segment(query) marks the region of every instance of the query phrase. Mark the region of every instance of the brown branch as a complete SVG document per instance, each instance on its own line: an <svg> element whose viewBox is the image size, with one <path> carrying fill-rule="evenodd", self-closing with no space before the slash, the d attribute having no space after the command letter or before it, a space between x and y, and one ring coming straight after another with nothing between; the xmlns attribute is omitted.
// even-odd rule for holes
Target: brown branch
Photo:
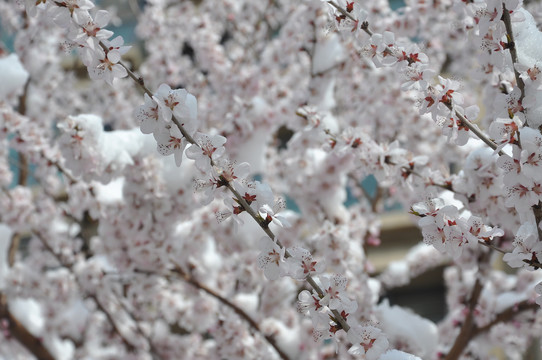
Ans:
<svg viewBox="0 0 542 360"><path fill-rule="evenodd" d="M461 122L461 123L471 131L481 140L487 145L494 150L497 150L497 145L479 129L476 125L472 123L467 119L463 115L453 108L452 104L445 104L449 109L453 111L455 115ZM499 155L503 155L502 151L499 151Z"/></svg>
<svg viewBox="0 0 542 360"><path fill-rule="evenodd" d="M181 267L177 265L172 271L181 277L185 281L195 287L205 292L233 310L236 314L246 321L256 332L262 335L275 350L283 360L289 360L289 357L280 347L273 336L263 334L257 322L252 319L248 314L235 304L219 294L214 290L199 282L184 271L183 271Z"/></svg>
<svg viewBox="0 0 542 360"><path fill-rule="evenodd" d="M40 360L54 360L54 358L44 344L41 338L35 336L31 333L25 327L9 310L6 294L0 293L0 319L3 319L7 321L10 336L12 336L24 347L37 358ZM20 233L16 233L12 235L7 258L9 267L14 266L16 253L18 249L20 240Z"/></svg>
<svg viewBox="0 0 542 360"><path fill-rule="evenodd" d="M509 253L508 252L490 243L480 240L477 242L481 245L485 246L503 254ZM535 260L533 260L523 259L523 262L535 268L542 269L542 264Z"/></svg>
<svg viewBox="0 0 542 360"><path fill-rule="evenodd" d="M236 191L228 180L221 176L221 179L229 190L235 196L236 200L251 217L255 220L265 233L281 247L283 247L281 243L275 238L275 236L266 223L262 221L261 217L252 209L240 194ZM146 94L152 97L153 95L147 87L145 86L144 79L133 72L121 61L117 62L127 71L129 77L137 83ZM201 147L185 129L177 118L173 114L172 120L185 138L190 144ZM346 332L351 328L346 321L337 310L331 310L334 316L334 321ZM320 297L326 296L322 290L309 274L305 280L313 287ZM100 45L107 54L108 49L101 41ZM292 256L286 251L284 256L289 257ZM211 166L215 165L211 157Z"/></svg>
<svg viewBox="0 0 542 360"><path fill-rule="evenodd" d="M452 348L445 358L447 360L458 359L462 352L469 342L471 340L477 336L487 332L495 325L512 320L514 317L522 312L529 311L537 311L540 307L538 304L534 303L530 300L524 300L507 308L500 313L489 323L481 327L476 326L473 321L472 311L476 305L477 299L474 303L475 296L479 296L481 292L481 286L480 286L477 294L476 284L473 292L473 296L469 304L469 312L462 327L461 331Z"/></svg>
<svg viewBox="0 0 542 360"><path fill-rule="evenodd" d="M357 23L358 19L356 19L349 13L344 9L338 5L338 4L333 1L328 1L328 3L338 10L341 14L353 21Z"/></svg>
<svg viewBox="0 0 542 360"><path fill-rule="evenodd" d="M282 248L284 247L274 234L269 228L267 223L255 212L245 200L234 188L228 181L226 187L233 193L236 198L238 202L243 208L258 224L267 235L278 245ZM333 309L331 311L333 314L333 321L339 325L345 332L348 332L350 328L346 321L337 310ZM311 275L307 275L305 279L311 286L321 298L325 297L325 293L315 281ZM291 255L286 249L285 254L285 258L291 257Z"/></svg>
<svg viewBox="0 0 542 360"><path fill-rule="evenodd" d="M371 207L371 209L374 213L378 213L378 208L382 200L383 194L382 188L378 186L374 197L370 196L370 195L366 189L362 186L360 181L353 175L349 173L348 177L353 181L355 186L361 190L364 196L367 200L369 203Z"/></svg>
<svg viewBox="0 0 542 360"><path fill-rule="evenodd" d="M123 336L121 331L118 327L110 312L107 310L95 294L89 295L89 298L93 299L98 309L105 315L109 322L112 327L113 331L117 334L126 347L129 352L134 352L136 348L125 336Z"/></svg>
<svg viewBox="0 0 542 360"><path fill-rule="evenodd" d="M542 220L542 203L540 202L537 204L532 206L533 213L535 217L536 223L536 224L540 224ZM537 225L537 230L539 239L542 240L542 230L539 225L538 227Z"/></svg>
<svg viewBox="0 0 542 360"><path fill-rule="evenodd" d="M536 310L541 309L539 305L529 300L525 300L511 306L495 316L497 317L487 325L481 327L477 327L473 330L472 335L474 337L490 330L494 326L499 323L504 322L510 321L517 315L522 312L532 310Z"/></svg>
<svg viewBox="0 0 542 360"><path fill-rule="evenodd" d="M257 223L267 235L277 243L280 247L284 247L275 237L274 233L268 228L268 224L262 221L261 217L257 214L237 191L236 191L228 180L221 176L221 179L229 190L235 196L236 200L243 208ZM133 72L121 61L117 62L127 71L129 77L137 83L146 94L152 97L153 95L147 87L145 86L144 79ZM190 134L187 132L177 118L173 114L172 120L189 143L200 147ZM333 313L334 320L346 333L351 328L346 321L337 310L334 309L330 311ZM311 285L321 298L325 296L324 292L309 274L305 280ZM99 42L102 49L107 53L108 49L103 42ZM291 256L286 249L285 257L289 257ZM215 165L211 158L211 166Z"/></svg>
<svg viewBox="0 0 542 360"><path fill-rule="evenodd" d="M470 130L477 136L485 143L494 150L496 150L497 146L494 142L485 135L477 126L473 124L462 115L458 111L454 109L452 103L445 103L446 106L457 116L464 126ZM334 7L342 14L350 19L354 21L359 21L351 16L348 12L333 1L328 1L328 3ZM368 28L369 24L365 21L360 28L370 36L374 33ZM384 51L389 54L393 54L393 51L387 45ZM502 14L504 18L504 13L505 7ZM509 32L511 35L511 27ZM503 152L499 152L500 156ZM516 62L517 60L517 54L516 56ZM513 37L512 42L513 44ZM509 13L508 16L509 19Z"/></svg>
<svg viewBox="0 0 542 360"><path fill-rule="evenodd" d="M6 294L0 293L0 319L3 319L7 321L10 336L12 336L24 347L37 358L40 360L54 360L54 358L44 344L41 338L35 336L31 333L25 327L9 310ZM12 237L8 252L8 263L9 267L13 266L20 239L20 234L16 233Z"/></svg>
<svg viewBox="0 0 542 360"><path fill-rule="evenodd" d="M482 241L483 240L478 240L478 244L485 246L500 253L504 254L508 253L506 251L488 242Z"/></svg>
<svg viewBox="0 0 542 360"><path fill-rule="evenodd" d="M473 288L470 299L468 303L467 313L459 334L456 339L452 347L446 356L444 360L453 360L458 359L461 354L472 338L475 328L473 314L474 309L477 303L483 287L481 282L478 277Z"/></svg>
<svg viewBox="0 0 542 360"><path fill-rule="evenodd" d="M122 332L118 327L110 312L107 310L99 300L96 294L86 294L93 299L96 304L97 308L104 313L111 325L113 330L119 337L126 346L128 350L135 350L136 348L128 339ZM59 254L58 255L39 232L32 233L40 240L42 244L55 258L61 266L66 268L72 272L73 272L73 264L66 263ZM153 348L151 341L142 334L143 336L148 342L151 349ZM77 276L74 281L78 282ZM130 314L127 312L128 316Z"/></svg>
<svg viewBox="0 0 542 360"><path fill-rule="evenodd" d="M9 310L6 297L4 294L0 294L0 319L8 320L7 321L9 333L15 339L39 360L56 360L45 346L41 338L35 336L29 332Z"/></svg>
<svg viewBox="0 0 542 360"><path fill-rule="evenodd" d="M510 52L512 60L512 66L514 70L515 79L518 86L521 92L521 95L519 101L522 101L525 95L525 86L524 82L519 73L515 67L515 64L518 63L518 58L512 28L510 14L503 1L502 5L503 7L501 20L504 22L506 30L507 35L508 48ZM528 126L526 119L525 126Z"/></svg>
<svg viewBox="0 0 542 360"><path fill-rule="evenodd" d="M19 170L18 185L26 186L29 172L29 166L27 158L24 153L18 152L19 164ZM27 109L27 100L28 90L30 82L30 79L28 79L25 84L23 93L19 97L18 110L17 108L18 113L22 115L26 115Z"/></svg>
<svg viewBox="0 0 542 360"><path fill-rule="evenodd" d="M17 251L19 247L21 235L18 233L16 233L12 235L10 245L8 251L8 264L10 268L14 265Z"/></svg>

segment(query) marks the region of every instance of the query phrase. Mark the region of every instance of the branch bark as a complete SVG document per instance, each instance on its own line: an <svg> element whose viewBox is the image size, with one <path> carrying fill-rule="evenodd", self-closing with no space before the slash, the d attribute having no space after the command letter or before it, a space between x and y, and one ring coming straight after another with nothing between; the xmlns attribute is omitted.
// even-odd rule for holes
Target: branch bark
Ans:
<svg viewBox="0 0 542 360"><path fill-rule="evenodd" d="M480 279L477 279L473 288L467 309L468 311L464 321L461 328L460 333L456 339L452 347L446 356L444 360L453 360L458 359L461 354L470 341L473 337L474 329L475 329L474 324L473 312L475 307L477 303L483 287Z"/></svg>
<svg viewBox="0 0 542 360"><path fill-rule="evenodd" d="M14 338L39 360L56 360L43 343L42 339L31 334L25 327L9 310L6 297L4 294L0 294L0 319L6 319L8 324L9 334Z"/></svg>
<svg viewBox="0 0 542 360"><path fill-rule="evenodd" d="M289 356L282 350L276 341L274 337L265 334L264 335L257 322L252 319L249 315L235 304L230 301L226 298L222 296L212 289L201 283L196 280L184 271L178 266L172 271L177 274L185 281L198 289L199 289L218 300L230 308L239 316L243 319L257 332L263 336L279 355L283 360L290 360Z"/></svg>

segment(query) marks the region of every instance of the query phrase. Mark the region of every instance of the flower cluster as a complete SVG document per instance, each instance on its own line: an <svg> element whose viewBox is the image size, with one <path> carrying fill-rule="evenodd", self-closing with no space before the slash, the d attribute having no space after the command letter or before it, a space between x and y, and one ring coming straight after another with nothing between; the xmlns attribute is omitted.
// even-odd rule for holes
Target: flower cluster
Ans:
<svg viewBox="0 0 542 360"><path fill-rule="evenodd" d="M118 36L110 40L114 33L104 28L110 22L111 14L105 10L100 10L90 13L94 8L94 3L90 0L42 1L25 0L27 14L35 17L39 11L41 15L51 18L57 25L67 30L67 39L72 47L77 48L81 59L87 68L91 79L103 79L111 85L116 78L122 78L128 75L126 68L119 63L121 56L129 50L130 46L124 46L124 41L122 37Z"/></svg>
<svg viewBox="0 0 542 360"><path fill-rule="evenodd" d="M162 84L152 98L145 93L145 103L138 108L135 115L140 125L140 129L144 134L148 134L152 133L157 143L158 152L162 155L167 156L173 154L177 165L180 167L186 147L189 143L186 136L189 136L191 140L197 129L197 102L195 97L184 89L172 89L166 84ZM216 149L210 147L209 143L201 155L196 151L191 151L192 158L195 160L203 156L212 159ZM197 162L202 166L205 164L205 157Z"/></svg>
<svg viewBox="0 0 542 360"><path fill-rule="evenodd" d="M165 359L188 358L299 359L360 357L366 359L489 358L499 347L509 358L520 358L532 339L540 338L540 284L542 215L541 136L540 34L534 16L541 6L516 0L438 1L407 1L403 9L392 9L388 1L146 1L138 11L137 36L141 41L143 58L132 57L123 39L105 27L119 23L125 14L110 1L99 10L92 0L0 1L0 23L14 35L14 55L4 56L10 47L0 43L0 323L0 357ZM428 320L390 301L394 287L407 285L415 277L444 267L448 314ZM385 211L403 208L416 215L424 239L384 268L378 247L387 248L389 223ZM507 274L493 266L501 257L515 271ZM80 63L92 81L81 81Z"/></svg>
<svg viewBox="0 0 542 360"><path fill-rule="evenodd" d="M483 224L482 219L474 215L460 216L459 209L453 205L446 205L444 201L440 198L434 198L421 203L413 204L411 212L415 215L421 217L419 224L423 234L424 240L427 244L432 245L440 251L456 259L460 257L466 249L478 246L479 242L489 242L495 237L505 235L501 229L489 227Z"/></svg>

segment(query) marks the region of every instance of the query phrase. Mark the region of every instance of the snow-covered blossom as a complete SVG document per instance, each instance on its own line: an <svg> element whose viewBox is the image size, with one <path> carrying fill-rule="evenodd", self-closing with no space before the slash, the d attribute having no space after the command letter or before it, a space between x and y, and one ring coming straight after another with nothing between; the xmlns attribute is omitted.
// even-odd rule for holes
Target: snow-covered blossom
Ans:
<svg viewBox="0 0 542 360"><path fill-rule="evenodd" d="M428 199L424 202L416 203L412 205L412 210L415 215L420 216L436 216L438 212L441 208L445 206L444 201L440 198L431 198L433 199Z"/></svg>
<svg viewBox="0 0 542 360"><path fill-rule="evenodd" d="M357 35L361 25L368 17L368 13L366 9L364 9L361 3L357 1L339 0L336 3L350 15L354 20L340 12L336 8L332 6L327 6L334 19L334 22L337 28L341 31L346 31L355 35Z"/></svg>
<svg viewBox="0 0 542 360"><path fill-rule="evenodd" d="M0 140L0 228L9 227L0 240L0 285L8 316L0 320L0 357L93 358L178 358L326 358L356 356L367 359L412 360L439 358L448 352L456 338L471 332L461 356L486 359L498 352L517 360L542 332L533 302L541 291L539 268L542 188L540 124L542 120L541 34L531 13L538 5L517 0L457 1L407 1L407 6L393 10L387 1L338 0L334 1L148 1L140 11L136 31L145 51L125 63L120 60L129 48L106 27L120 20L114 9L96 10L92 0L23 0L0 2L1 27L15 36L13 48L0 46ZM445 267L447 315L436 325L385 299L391 289L441 265ZM411 208L424 239L381 273L376 247L387 242L386 210ZM506 253L505 260L522 270L506 273L491 266L496 249ZM18 340L11 314L29 331L32 347ZM85 64L92 81L81 81L78 62ZM489 138L479 141L464 117ZM297 298L300 315L291 309ZM258 244L262 231L269 235Z"/></svg>
<svg viewBox="0 0 542 360"><path fill-rule="evenodd" d="M250 171L250 166L248 163L244 162L238 164L234 162L227 160L223 160L225 161L220 161L216 164L216 168L218 172L219 176L223 177L226 181L231 182L241 182L249 175Z"/></svg>
<svg viewBox="0 0 542 360"><path fill-rule="evenodd" d="M520 130L521 144L521 152L519 162L521 166L521 172L526 176L538 183L542 182L542 173L541 169L542 163L542 137L538 131L529 127L525 127Z"/></svg>
<svg viewBox="0 0 542 360"><path fill-rule="evenodd" d="M180 166L185 148L189 143L183 132L192 137L197 129L197 102L194 96L183 89L172 90L167 84L162 84L152 98L153 102L149 99L145 98L145 104L140 107L136 115L144 132L152 131L155 138L157 140L159 153L166 156L174 154L175 159L177 166ZM158 106L158 119L156 116L155 102ZM177 121L172 122L173 115Z"/></svg>
<svg viewBox="0 0 542 360"><path fill-rule="evenodd" d="M522 212L527 211L532 206L537 204L542 198L542 190L541 185L523 175L518 175L515 180L515 183L507 186L506 191L507 197L505 201L506 206L511 207L515 207L517 211Z"/></svg>
<svg viewBox="0 0 542 360"><path fill-rule="evenodd" d="M416 86L420 90L426 90L428 87L431 81L435 75L435 70L429 69L422 67L409 67L405 72L405 81L402 85L402 89L407 90L411 88Z"/></svg>
<svg viewBox="0 0 542 360"><path fill-rule="evenodd" d="M489 134L499 146L496 150L499 150L507 144L510 143L514 143L518 141L518 131L523 125L523 121L519 117L515 116L512 118L496 118L491 124L489 130Z"/></svg>
<svg viewBox="0 0 542 360"><path fill-rule="evenodd" d="M536 299L536 303L542 307L542 281L535 286L535 290L538 295Z"/></svg>
<svg viewBox="0 0 542 360"><path fill-rule="evenodd" d="M219 159L215 165L207 175L207 178L203 179L196 179L195 184L196 190L203 191L204 195L202 204L208 204L216 197L222 195L227 183L233 183L234 188L238 191L248 204L251 205L254 195L251 191L255 189L255 186L247 187L245 185L246 178L250 172L250 165L246 162L239 164L230 161L226 159ZM234 207L238 208L240 206L236 203ZM228 212L226 218L232 214ZM250 191L250 193L245 191L245 189Z"/></svg>

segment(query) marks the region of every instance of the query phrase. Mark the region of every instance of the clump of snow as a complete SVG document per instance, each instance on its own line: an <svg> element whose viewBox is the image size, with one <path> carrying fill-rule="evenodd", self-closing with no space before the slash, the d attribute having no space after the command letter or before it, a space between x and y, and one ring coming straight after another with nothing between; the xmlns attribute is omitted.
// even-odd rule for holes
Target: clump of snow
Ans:
<svg viewBox="0 0 542 360"><path fill-rule="evenodd" d="M519 63L526 66L531 67L535 65L537 61L542 60L542 48L540 45L542 42L542 34L538 29L535 21L532 15L528 11L523 8L516 10L523 15L524 19L523 21L517 21L512 23L514 37Z"/></svg>
<svg viewBox="0 0 542 360"><path fill-rule="evenodd" d="M337 34L333 34L322 41L316 43L313 58L312 69L312 73L315 74L322 73L334 67L338 63L344 60L345 56L345 52L343 47L341 44L339 36Z"/></svg>
<svg viewBox="0 0 542 360"><path fill-rule="evenodd" d="M4 289L5 285L5 281L4 280L7 275L9 271L8 261L8 257L9 247L11 242L12 232L11 228L10 228L4 224L0 224L0 291Z"/></svg>
<svg viewBox="0 0 542 360"><path fill-rule="evenodd" d="M3 58L0 58L0 99L5 98L11 94L17 93L25 84L30 74L25 70L16 54L11 54Z"/></svg>
<svg viewBox="0 0 542 360"><path fill-rule="evenodd" d="M74 344L69 340L64 340L57 336L55 336L46 341L46 345L55 359L60 360L68 360L73 359L75 348Z"/></svg>
<svg viewBox="0 0 542 360"><path fill-rule="evenodd" d="M122 174L125 167L134 164L133 157L142 156L154 153L155 142L151 137L141 133L137 128L129 130L120 130L104 132L102 118L91 114L82 114L77 116L69 116L65 121L57 126L63 133L59 139L62 153L66 161L66 167L76 176L82 176L85 181L97 180L105 184Z"/></svg>
<svg viewBox="0 0 542 360"><path fill-rule="evenodd" d="M432 358L436 350L436 346L438 343L438 333L437 326L432 322L408 310L398 306L390 306L386 299L377 308L379 315L381 328L385 333L391 345L400 344L408 344L409 348L407 350L418 355L424 359Z"/></svg>
<svg viewBox="0 0 542 360"><path fill-rule="evenodd" d="M100 204L108 204L120 202L123 200L123 189L125 180L122 176L104 185L100 183L94 183L93 186L95 196L97 200Z"/></svg>
<svg viewBox="0 0 542 360"><path fill-rule="evenodd" d="M411 354L397 350L389 350L380 357L379 360L421 360L420 358Z"/></svg>
<svg viewBox="0 0 542 360"><path fill-rule="evenodd" d="M18 319L23 326L33 335L39 337L43 334L45 327L45 320L42 311L41 305L37 301L30 299L17 298L9 301L9 309L13 316Z"/></svg>
<svg viewBox="0 0 542 360"><path fill-rule="evenodd" d="M263 321L261 325L262 332L267 335L272 335L276 340L282 350L292 359L300 358L300 351L302 347L300 343L299 328L295 327L287 327L283 322L273 318L268 318Z"/></svg>
<svg viewBox="0 0 542 360"><path fill-rule="evenodd" d="M524 17L524 21L516 21L512 23L515 43L515 47L517 50L518 64L514 64L519 71L521 67L531 69L535 67L542 71L542 47L539 45L542 44L542 33L538 29L535 21L533 17L527 10L521 8L516 11L520 16ZM526 109L526 118L528 126L536 129L542 125L542 91L538 89L541 81L536 81L531 83L526 82L525 91L525 97L523 104Z"/></svg>

